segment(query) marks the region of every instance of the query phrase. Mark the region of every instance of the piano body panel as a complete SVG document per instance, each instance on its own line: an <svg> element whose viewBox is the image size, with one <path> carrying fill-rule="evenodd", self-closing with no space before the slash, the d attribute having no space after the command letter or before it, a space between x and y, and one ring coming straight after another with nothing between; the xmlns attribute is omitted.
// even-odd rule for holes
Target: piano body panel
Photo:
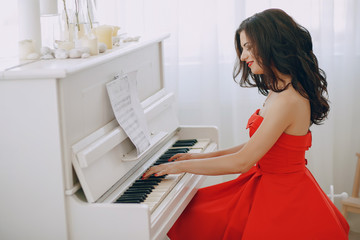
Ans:
<svg viewBox="0 0 360 240"><path fill-rule="evenodd" d="M107 240L126 239L143 240L150 239L150 226L149 211L147 206L143 204L123 204L101 203L89 203L75 195L67 196L68 207L67 212L69 219L69 238L77 240Z"/></svg>
<svg viewBox="0 0 360 240"><path fill-rule="evenodd" d="M0 79L0 110L1 114L0 123L0 189L1 193L0 206L0 239L50 239L59 240L67 238L64 192L61 146L57 97L57 88L56 79L41 79L35 77L26 80L19 78L9 79Z"/></svg>

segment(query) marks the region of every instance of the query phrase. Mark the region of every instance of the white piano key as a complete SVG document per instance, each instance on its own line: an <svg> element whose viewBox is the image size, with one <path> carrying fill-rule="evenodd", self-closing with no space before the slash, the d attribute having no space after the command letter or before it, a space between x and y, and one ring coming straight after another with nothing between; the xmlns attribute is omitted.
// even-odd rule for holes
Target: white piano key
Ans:
<svg viewBox="0 0 360 240"><path fill-rule="evenodd" d="M191 149L187 152L190 153L201 153L202 151L202 149L201 149L195 148L197 149Z"/></svg>
<svg viewBox="0 0 360 240"><path fill-rule="evenodd" d="M172 189L176 184L183 176L185 174L170 174L165 177L153 190L148 196L143 203L148 205L151 212L153 212L156 208Z"/></svg>
<svg viewBox="0 0 360 240"><path fill-rule="evenodd" d="M197 149L204 149L209 145L210 141L209 139L196 139L198 140L196 144L190 148Z"/></svg>

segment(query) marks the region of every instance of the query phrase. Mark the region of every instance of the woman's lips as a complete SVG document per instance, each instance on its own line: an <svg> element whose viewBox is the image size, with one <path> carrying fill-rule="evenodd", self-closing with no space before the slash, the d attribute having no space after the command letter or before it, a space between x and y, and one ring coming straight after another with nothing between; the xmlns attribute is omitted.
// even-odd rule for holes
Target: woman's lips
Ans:
<svg viewBox="0 0 360 240"><path fill-rule="evenodd" d="M253 61L251 61L247 63L248 67L252 67L251 66L253 63Z"/></svg>

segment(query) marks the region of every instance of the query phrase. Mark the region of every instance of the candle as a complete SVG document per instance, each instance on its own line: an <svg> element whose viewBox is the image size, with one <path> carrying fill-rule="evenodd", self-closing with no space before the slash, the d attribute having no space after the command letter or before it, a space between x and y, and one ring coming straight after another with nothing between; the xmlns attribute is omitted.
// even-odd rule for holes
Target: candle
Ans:
<svg viewBox="0 0 360 240"><path fill-rule="evenodd" d="M18 0L18 7L19 29L19 41L26 40L32 40L34 47L34 52L40 52L41 44L41 35L40 12L40 5L39 0Z"/></svg>
<svg viewBox="0 0 360 240"><path fill-rule="evenodd" d="M96 28L96 35L98 39L99 42L102 42L106 44L107 48L108 49L112 49L112 45L113 45L112 41L113 27L108 25L101 25Z"/></svg>
<svg viewBox="0 0 360 240"><path fill-rule="evenodd" d="M23 60L27 59L28 55L35 52L35 50L34 45L32 40L23 40L19 42L19 57L22 61Z"/></svg>
<svg viewBox="0 0 360 240"><path fill-rule="evenodd" d="M99 54L98 41L98 39L96 37L92 36L93 37L83 36L85 37L81 38L81 47L86 47L90 49L90 53L91 55L95 55Z"/></svg>

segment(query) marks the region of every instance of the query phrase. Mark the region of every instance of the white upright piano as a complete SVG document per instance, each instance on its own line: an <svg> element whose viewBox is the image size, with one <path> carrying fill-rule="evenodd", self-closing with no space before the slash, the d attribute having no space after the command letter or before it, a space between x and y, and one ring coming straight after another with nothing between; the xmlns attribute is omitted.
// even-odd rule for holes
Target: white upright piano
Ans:
<svg viewBox="0 0 360 240"><path fill-rule="evenodd" d="M8 240L17 239L51 240L58 239L83 240L113 240L117 239L130 240L164 239L168 231L194 195L204 179L204 176L189 174L169 175L162 179L151 179L150 192L142 188L149 185L140 180L141 175L152 165L162 161L178 151L203 152L214 151L218 145L218 130L213 126L179 126L174 105L175 98L174 93L167 91L163 71L163 45L168 35L165 34L154 38L145 39L113 49L103 54L84 59L48 60L29 61L0 72L0 239ZM137 92L151 136L151 145L142 155L137 155L133 144L115 119L106 88L106 84L120 74L125 74L136 71L137 81ZM143 193L138 201L132 194L137 186ZM179 140L197 139L190 144Z"/></svg>

